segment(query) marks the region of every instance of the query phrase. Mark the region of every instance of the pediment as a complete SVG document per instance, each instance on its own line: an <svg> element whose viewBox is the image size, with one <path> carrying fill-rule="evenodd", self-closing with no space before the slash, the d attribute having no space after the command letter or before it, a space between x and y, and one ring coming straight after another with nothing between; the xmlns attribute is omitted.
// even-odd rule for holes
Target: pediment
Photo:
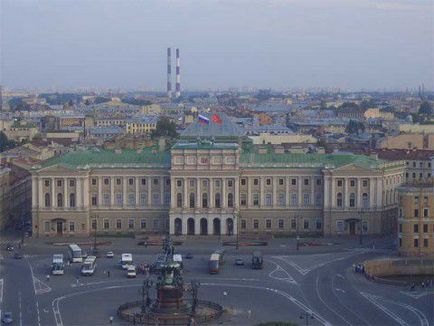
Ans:
<svg viewBox="0 0 434 326"><path fill-rule="evenodd" d="M58 164L46 167L38 170L39 173L54 173L58 174L65 173L71 174L71 172L76 172L76 170L72 168L67 165L63 164L59 163L61 164Z"/></svg>
<svg viewBox="0 0 434 326"><path fill-rule="evenodd" d="M371 168L369 168L365 166L361 166L356 163L350 163L334 169L334 171L345 172L371 172L377 168L374 166Z"/></svg>

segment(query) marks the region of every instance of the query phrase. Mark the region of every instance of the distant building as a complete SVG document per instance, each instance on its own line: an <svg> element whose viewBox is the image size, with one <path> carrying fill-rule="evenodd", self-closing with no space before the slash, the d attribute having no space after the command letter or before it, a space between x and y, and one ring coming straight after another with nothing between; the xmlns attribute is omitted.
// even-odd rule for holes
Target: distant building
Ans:
<svg viewBox="0 0 434 326"><path fill-rule="evenodd" d="M419 149L434 150L434 132L430 134L416 133L403 134L395 136L388 136L381 140L377 144L377 148L398 149Z"/></svg>
<svg viewBox="0 0 434 326"><path fill-rule="evenodd" d="M415 182L410 184L406 184L398 188L399 197L398 230L398 250L401 255L408 256L434 256L434 181L432 179L422 182Z"/></svg>
<svg viewBox="0 0 434 326"><path fill-rule="evenodd" d="M275 145L282 144L301 144L299 143L307 144L305 143L312 144L317 144L317 139L311 135L297 134L278 134L262 133L257 136L248 136L254 142L252 143L256 145L265 144L271 144Z"/></svg>
<svg viewBox="0 0 434 326"><path fill-rule="evenodd" d="M150 133L154 130L156 129L158 118L157 116L143 116L145 117L133 118L126 121L126 132L129 134L143 134Z"/></svg>

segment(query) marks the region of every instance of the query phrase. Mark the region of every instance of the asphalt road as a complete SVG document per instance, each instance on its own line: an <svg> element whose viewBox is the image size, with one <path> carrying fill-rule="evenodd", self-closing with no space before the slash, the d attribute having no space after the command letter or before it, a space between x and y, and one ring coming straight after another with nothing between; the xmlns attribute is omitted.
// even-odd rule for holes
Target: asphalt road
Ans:
<svg viewBox="0 0 434 326"><path fill-rule="evenodd" d="M377 249L361 248L352 244L332 246L326 250L312 248L295 252L291 243L280 240L263 250L265 262L263 270L251 270L249 262L254 248L230 249L226 256L226 262L217 276L208 274L207 261L215 243L192 242L176 248L181 253L193 253L193 260L184 260L185 268L184 278L187 283L194 278L200 281L199 298L214 301L224 306L228 311L218 323L229 325L253 325L263 321L280 320L292 320L304 326L307 321L299 319L301 312L313 313L313 319L308 319L308 325L416 325L425 326L434 325L434 289L410 292L405 288L372 283L359 274L354 273L351 268L354 263L389 254L388 250L378 245ZM84 278L80 274L80 264L73 264L65 267L65 275L46 277L50 270L52 253L66 253L66 247L56 247L29 239L24 251L25 259L17 260L9 257L7 252L1 250L0 267L0 308L2 312L12 311L16 325L107 325L110 316L114 316L114 324L128 325L116 317L116 309L122 302L140 300L139 288L145 278L144 274L129 280L118 264L121 252L132 252L135 263L152 262L160 248L151 247L145 248L123 240L115 241L112 245L101 248L102 252L113 249L115 253L115 259L98 258L96 274ZM244 258L245 266L234 266L234 260L239 257ZM105 273L110 269L110 277ZM154 299L156 293L150 292Z"/></svg>

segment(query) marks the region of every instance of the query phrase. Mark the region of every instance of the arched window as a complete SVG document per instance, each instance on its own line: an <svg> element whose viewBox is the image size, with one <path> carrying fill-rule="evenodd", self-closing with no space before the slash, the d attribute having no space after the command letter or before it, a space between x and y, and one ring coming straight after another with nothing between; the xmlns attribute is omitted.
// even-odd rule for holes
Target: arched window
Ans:
<svg viewBox="0 0 434 326"><path fill-rule="evenodd" d="M190 208L194 208L195 206L195 195L194 193L190 193L189 198L189 204Z"/></svg>
<svg viewBox="0 0 434 326"><path fill-rule="evenodd" d="M57 207L63 207L63 194L59 193L57 195Z"/></svg>
<svg viewBox="0 0 434 326"><path fill-rule="evenodd" d="M203 208L207 208L208 206L208 197L207 193L203 193L202 196L202 206Z"/></svg>
<svg viewBox="0 0 434 326"><path fill-rule="evenodd" d="M221 195L220 193L216 193L215 196L215 206L216 208L220 208L221 206Z"/></svg>
<svg viewBox="0 0 434 326"><path fill-rule="evenodd" d="M363 193L362 195L362 199L363 207L365 208L369 208L369 197L367 193Z"/></svg>
<svg viewBox="0 0 434 326"><path fill-rule="evenodd" d="M69 206L71 207L75 207L76 205L75 194L73 193L72 192L69 196Z"/></svg>
<svg viewBox="0 0 434 326"><path fill-rule="evenodd" d="M234 206L233 199L233 194L231 193L228 194L228 199L227 203L228 207L232 207Z"/></svg>
<svg viewBox="0 0 434 326"><path fill-rule="evenodd" d="M181 193L177 193L177 207L180 208L182 207L182 195Z"/></svg>
<svg viewBox="0 0 434 326"><path fill-rule="evenodd" d="M45 195L45 207L50 207L51 205L50 195L51 194L47 193Z"/></svg>
<svg viewBox="0 0 434 326"><path fill-rule="evenodd" d="M342 193L338 193L337 196L336 203L337 207L342 207L343 204Z"/></svg>
<svg viewBox="0 0 434 326"><path fill-rule="evenodd" d="M356 205L356 198L355 193L351 193L350 196L350 198L349 203L350 207L355 207Z"/></svg>

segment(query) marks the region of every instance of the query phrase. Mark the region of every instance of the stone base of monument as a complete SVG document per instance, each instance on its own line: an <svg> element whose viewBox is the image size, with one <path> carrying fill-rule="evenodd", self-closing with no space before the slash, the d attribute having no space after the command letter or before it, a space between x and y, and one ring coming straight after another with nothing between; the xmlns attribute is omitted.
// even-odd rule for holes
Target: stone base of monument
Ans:
<svg viewBox="0 0 434 326"><path fill-rule="evenodd" d="M183 300L184 305L183 309L177 310L171 309L155 310L155 305L146 312L142 312L142 302L140 301L125 303L118 308L118 315L121 319L126 320L134 324L155 325L186 325L193 318L196 324L206 323L219 318L223 312L223 307L220 305L210 301L198 300L196 308L196 312L193 316L191 309L191 300Z"/></svg>

